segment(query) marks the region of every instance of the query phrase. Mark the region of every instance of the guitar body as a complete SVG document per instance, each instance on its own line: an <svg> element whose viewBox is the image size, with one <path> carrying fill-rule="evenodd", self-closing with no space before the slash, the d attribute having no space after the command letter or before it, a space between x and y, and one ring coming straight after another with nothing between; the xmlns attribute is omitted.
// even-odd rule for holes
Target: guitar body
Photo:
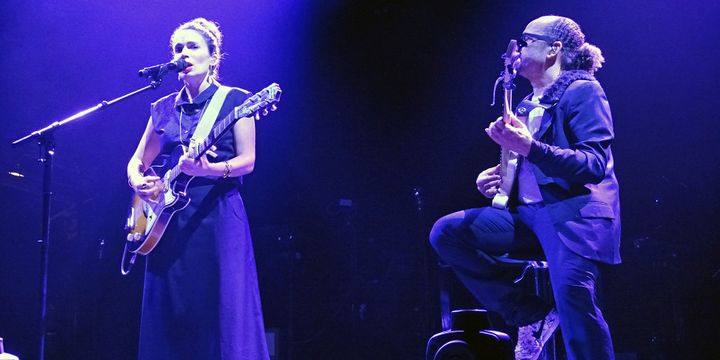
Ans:
<svg viewBox="0 0 720 360"><path fill-rule="evenodd" d="M144 201L135 194L132 203L128 223L133 225L128 235L128 251L146 256L157 246L169 223L175 213L186 208L191 200L187 195L187 187L193 178L183 174L170 184L165 181L167 177L163 176L164 191L159 193L149 201ZM170 158L176 161L184 151L182 147L178 147ZM156 167L151 167L144 174L145 176L156 175ZM158 167L163 168L167 161Z"/></svg>

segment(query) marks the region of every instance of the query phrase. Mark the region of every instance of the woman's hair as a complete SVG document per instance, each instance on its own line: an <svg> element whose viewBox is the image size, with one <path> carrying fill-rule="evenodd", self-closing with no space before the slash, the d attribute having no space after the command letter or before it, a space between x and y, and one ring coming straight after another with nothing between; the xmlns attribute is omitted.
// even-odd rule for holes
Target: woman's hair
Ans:
<svg viewBox="0 0 720 360"><path fill-rule="evenodd" d="M173 43L173 39L176 33L181 30L193 30L199 33L203 37L207 44L210 55L215 56L217 60L215 65L210 65L210 77L215 80L219 79L218 70L223 55L221 51L222 38L222 34L219 29L219 24L201 17L199 17L184 23L177 27L173 33L170 45L172 50Z"/></svg>
<svg viewBox="0 0 720 360"><path fill-rule="evenodd" d="M585 42L585 36L577 23L567 17L556 16L554 22L550 24L549 35L562 42L563 46L561 53L561 70L582 70L587 71L593 74L602 67L605 60L599 48L589 43Z"/></svg>

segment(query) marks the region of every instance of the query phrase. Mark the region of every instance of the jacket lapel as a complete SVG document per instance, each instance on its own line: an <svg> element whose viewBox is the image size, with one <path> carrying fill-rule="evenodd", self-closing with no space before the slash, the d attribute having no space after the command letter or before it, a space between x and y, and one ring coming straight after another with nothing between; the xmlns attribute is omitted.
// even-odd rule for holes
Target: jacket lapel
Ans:
<svg viewBox="0 0 720 360"><path fill-rule="evenodd" d="M549 106L541 105L545 110L542 117L540 125L537 132L532 137L537 140L541 139L549 127L552 121L552 117L554 110L554 104Z"/></svg>
<svg viewBox="0 0 720 360"><path fill-rule="evenodd" d="M534 139L540 139L549 127L552 118L552 114L550 110L554 109L555 104L546 104L533 102L530 100L532 94L525 97L518 105L516 109L516 115L519 117L527 117L531 110L537 107L541 107L545 110L538 130L534 135Z"/></svg>

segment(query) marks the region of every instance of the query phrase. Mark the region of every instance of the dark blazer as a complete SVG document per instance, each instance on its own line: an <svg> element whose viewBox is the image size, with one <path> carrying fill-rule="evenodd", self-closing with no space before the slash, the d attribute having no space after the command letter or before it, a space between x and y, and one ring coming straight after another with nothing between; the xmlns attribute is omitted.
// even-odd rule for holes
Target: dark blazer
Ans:
<svg viewBox="0 0 720 360"><path fill-rule="evenodd" d="M614 137L612 119L606 95L598 81L578 80L569 85L557 103L548 104L526 160L531 162L545 203L553 219L554 225L561 239L570 249L584 257L611 264L620 263L620 225L619 187L614 171L614 163L610 145Z"/></svg>

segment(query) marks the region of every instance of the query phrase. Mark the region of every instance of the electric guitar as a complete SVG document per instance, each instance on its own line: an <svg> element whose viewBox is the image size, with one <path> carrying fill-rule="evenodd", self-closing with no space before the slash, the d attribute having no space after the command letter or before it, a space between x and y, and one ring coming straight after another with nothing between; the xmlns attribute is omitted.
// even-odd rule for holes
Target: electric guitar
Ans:
<svg viewBox="0 0 720 360"><path fill-rule="evenodd" d="M513 82L516 75L516 69L519 58L517 58L518 49L516 40L511 40L508 46L506 53L501 56L504 61L504 70L496 82L496 86L501 80L503 88L503 114L502 118L506 125L511 123L510 115L512 114L512 93L515 86ZM497 194L493 197L492 206L501 209L506 209L508 206L509 195L511 191L516 177L516 173L518 162L518 155L516 152L502 148L501 153L500 171L501 181Z"/></svg>
<svg viewBox="0 0 720 360"><path fill-rule="evenodd" d="M125 255L129 252L133 254L129 264L132 265L137 254L147 255L156 247L172 217L175 213L186 208L191 200L187 195L187 186L195 177L182 173L179 163L162 175L162 191L149 201L144 201L136 195L132 202L125 228L128 232L121 272L127 273L125 266ZM224 118L217 121L207 138L203 141L191 144L187 150L190 158L197 159L204 155L224 134L228 132L239 119L252 116L257 120L266 115L271 111L276 110L282 91L278 84L274 83L247 99ZM152 167L144 172L144 176L155 175L155 171Z"/></svg>

